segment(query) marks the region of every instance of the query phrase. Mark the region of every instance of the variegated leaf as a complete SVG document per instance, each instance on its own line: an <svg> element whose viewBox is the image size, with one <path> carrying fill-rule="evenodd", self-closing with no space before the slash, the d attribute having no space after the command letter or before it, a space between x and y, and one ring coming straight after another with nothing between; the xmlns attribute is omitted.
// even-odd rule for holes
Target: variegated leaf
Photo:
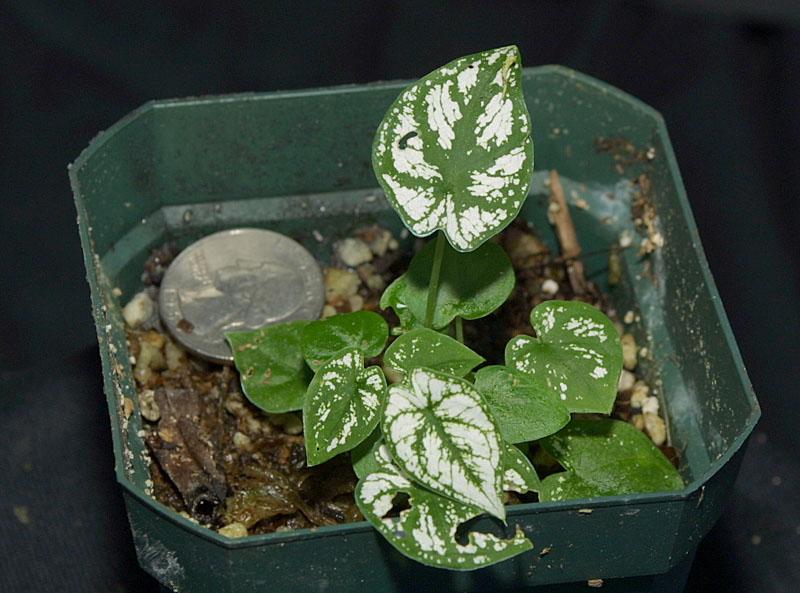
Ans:
<svg viewBox="0 0 800 593"><path fill-rule="evenodd" d="M500 538L492 534L477 532L469 532L465 543L459 543L456 538L459 526L481 514L481 509L451 500L419 487L398 471L395 466L385 465L380 472L371 474L359 481L355 494L357 505L366 519L399 551L410 558L426 565L454 570L474 570L505 560L533 548L532 544L518 526L510 539ZM398 494L407 494L409 508L402 509L397 517L387 517Z"/></svg>
<svg viewBox="0 0 800 593"><path fill-rule="evenodd" d="M426 236L439 229L444 231L453 247L460 251L471 251L508 225L518 213L527 195L533 167L533 150L530 119L521 88L521 56L514 45L462 57L432 72L404 90L388 111L377 131L373 147L373 165L375 173L389 200L411 232L418 236Z"/></svg>
<svg viewBox="0 0 800 593"><path fill-rule="evenodd" d="M463 344L452 338L436 331L425 328L418 328L400 336L388 347L384 356L384 364L393 369L404 372L421 366L456 376L464 376L484 361L482 357Z"/></svg>
<svg viewBox="0 0 800 593"><path fill-rule="evenodd" d="M357 348L368 358L377 356L382 352L388 338L388 326L383 317L373 311L357 311L336 315L311 322L303 328L301 335L301 345L307 364L315 371L328 360L347 348Z"/></svg>
<svg viewBox="0 0 800 593"><path fill-rule="evenodd" d="M546 301L534 308L530 317L531 323L536 332L536 337L519 336L508 342L505 353L507 366L528 374L538 383L544 383L553 395L563 401L570 412L610 414L616 396L619 377L622 369L622 353L618 332L608 317L591 305L576 301Z"/></svg>
<svg viewBox="0 0 800 593"><path fill-rule="evenodd" d="M317 371L308 388L303 409L306 451L309 466L316 465L355 447L370 435L378 424L380 412L385 395L386 383L381 369L375 366L364 369L364 354L356 348L350 348L330 360Z"/></svg>
<svg viewBox="0 0 800 593"><path fill-rule="evenodd" d="M452 376L427 369L416 368L410 372L405 382L389 388L382 423L384 438L395 462L410 476L424 486L451 499L473 505L501 519L505 517L505 510L500 498L502 471L500 460L501 454L501 442L497 428L483 399L470 383Z"/></svg>
<svg viewBox="0 0 800 593"><path fill-rule="evenodd" d="M529 492L538 492L540 487L540 480L531 462L520 449L513 445L508 444L504 444L502 456L503 470L502 489L505 491L513 491L521 494Z"/></svg>

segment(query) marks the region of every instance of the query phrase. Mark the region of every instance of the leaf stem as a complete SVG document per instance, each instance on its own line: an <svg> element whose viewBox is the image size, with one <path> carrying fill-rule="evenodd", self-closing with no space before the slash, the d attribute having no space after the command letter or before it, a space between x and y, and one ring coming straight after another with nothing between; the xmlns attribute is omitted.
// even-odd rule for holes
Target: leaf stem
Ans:
<svg viewBox="0 0 800 593"><path fill-rule="evenodd" d="M455 328L456 338L460 343L464 344L463 320L461 316L456 316L454 322L455 320Z"/></svg>
<svg viewBox="0 0 800 593"><path fill-rule="evenodd" d="M443 231L439 231L437 235L428 290L425 319L424 324L427 328L432 328L433 321L439 286L440 276L444 252L445 242Z"/></svg>

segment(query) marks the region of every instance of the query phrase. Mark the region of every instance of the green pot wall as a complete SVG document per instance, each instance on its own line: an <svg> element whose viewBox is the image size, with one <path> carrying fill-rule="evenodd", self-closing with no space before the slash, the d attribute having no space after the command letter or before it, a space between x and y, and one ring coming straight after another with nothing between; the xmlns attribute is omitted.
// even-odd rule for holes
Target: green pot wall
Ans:
<svg viewBox="0 0 800 593"><path fill-rule="evenodd" d="M123 397L136 400L120 307L138 288L142 264L150 249L171 238L184 245L218 229L245 225L271 228L295 237L323 258L331 242L359 225L376 221L400 231L399 222L376 187L370 162L372 135L385 110L404 85L399 83L151 102L94 139L70 169L103 366L115 452L117 478L123 489L137 551L143 568L172 590L199 593L290 591L489 591L621 577L643 592L649 583L680 582L698 543L718 517L738 471L743 446L760 413L706 262L663 121L656 111L616 89L563 67L527 68L523 84L534 127L537 174L523 214L545 235L546 169L558 169L569 197L586 199L590 209L573 211L585 252L605 249L626 229L633 229L628 207L635 192L630 180L643 171L650 175L660 229L667 243L645 263L632 248L623 252L624 279L610 292L619 310L635 309L643 315L641 340L652 351L653 361L645 371L661 376L664 405L674 445L681 451L686 488L679 492L516 506L508 510L510 521L520 523L535 543L534 552L470 574L424 568L397 554L366 522L229 540L182 518L146 495L148 479L138 411L126 419L122 411ZM642 148L653 147L655 157L622 169L594 144L599 137L622 137ZM586 257L588 274L603 283L606 255ZM322 245L312 238L313 229L327 237Z"/></svg>

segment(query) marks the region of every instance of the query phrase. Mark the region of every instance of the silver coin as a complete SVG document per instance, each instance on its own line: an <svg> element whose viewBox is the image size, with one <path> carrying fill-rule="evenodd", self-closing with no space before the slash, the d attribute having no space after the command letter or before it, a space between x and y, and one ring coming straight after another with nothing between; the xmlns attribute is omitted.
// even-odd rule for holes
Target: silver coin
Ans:
<svg viewBox="0 0 800 593"><path fill-rule="evenodd" d="M160 317L177 341L195 354L215 362L232 362L233 356L224 334L229 332L254 330L267 325L294 320L318 318L324 302L324 287L321 269L312 255L297 242L279 233L260 229L244 228L223 231L204 237L183 250L170 265L163 278L159 296Z"/></svg>

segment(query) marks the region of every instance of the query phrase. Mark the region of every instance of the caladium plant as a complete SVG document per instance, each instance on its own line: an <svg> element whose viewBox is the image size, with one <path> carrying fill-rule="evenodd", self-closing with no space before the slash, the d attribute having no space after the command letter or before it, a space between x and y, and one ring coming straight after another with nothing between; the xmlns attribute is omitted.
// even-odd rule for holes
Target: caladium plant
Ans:
<svg viewBox="0 0 800 593"><path fill-rule="evenodd" d="M515 274L508 256L497 243L489 241L515 218L528 194L533 166L531 123L521 88L521 63L518 48L510 46L470 55L451 62L406 88L392 105L376 131L372 159L377 180L405 225L418 237L437 236L413 257L407 272L392 283L382 294L381 308L393 309L401 324L391 330L382 316L372 312L347 313L311 322L293 322L228 336L246 397L269 413L302 409L308 466L319 464L348 451L358 480L354 498L364 517L400 552L424 564L456 570L478 569L533 549L533 544L518 526L506 525L505 502L511 493L534 493L549 501L681 488L683 482L675 469L644 435L627 423L570 414L609 414L614 403L623 357L617 330L602 312L580 301L545 301L530 311L532 336L517 336L506 345L504 365L481 366L486 359L464 343L463 322L487 316L502 306L514 289ZM533 441L565 470L540 479L527 453ZM471 528L473 518L486 514L496 525L491 533Z"/></svg>

